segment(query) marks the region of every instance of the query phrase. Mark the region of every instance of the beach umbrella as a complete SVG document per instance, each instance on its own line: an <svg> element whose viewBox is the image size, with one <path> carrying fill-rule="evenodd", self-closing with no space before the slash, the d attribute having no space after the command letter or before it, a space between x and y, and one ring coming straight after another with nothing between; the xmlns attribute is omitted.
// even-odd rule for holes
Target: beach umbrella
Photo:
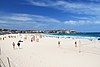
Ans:
<svg viewBox="0 0 100 67"><path fill-rule="evenodd" d="M19 40L18 42L24 42L20 40Z"/></svg>

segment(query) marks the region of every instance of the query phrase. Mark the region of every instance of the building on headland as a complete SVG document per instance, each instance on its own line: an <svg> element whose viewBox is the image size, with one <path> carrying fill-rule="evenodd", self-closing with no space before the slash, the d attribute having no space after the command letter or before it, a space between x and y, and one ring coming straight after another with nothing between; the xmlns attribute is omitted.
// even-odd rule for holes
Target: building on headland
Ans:
<svg viewBox="0 0 100 67"><path fill-rule="evenodd" d="M0 29L0 34L16 34L21 33L25 34L30 33L40 33L53 34L72 34L75 33L73 34L77 33L79 33L74 30L14 30L4 29Z"/></svg>

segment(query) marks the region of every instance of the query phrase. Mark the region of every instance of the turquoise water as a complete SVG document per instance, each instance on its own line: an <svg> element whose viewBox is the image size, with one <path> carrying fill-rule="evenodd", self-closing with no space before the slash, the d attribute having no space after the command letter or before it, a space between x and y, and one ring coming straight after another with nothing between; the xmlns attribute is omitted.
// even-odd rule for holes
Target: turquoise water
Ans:
<svg viewBox="0 0 100 67"><path fill-rule="evenodd" d="M96 38L96 39L100 38L100 33L81 33L77 34L51 34L49 35L56 36L60 36L69 37L73 37L76 38L74 37L79 38Z"/></svg>
<svg viewBox="0 0 100 67"><path fill-rule="evenodd" d="M52 34L55 35L68 36L76 36L89 37L100 37L100 33L95 34L97 33L81 33L79 34Z"/></svg>

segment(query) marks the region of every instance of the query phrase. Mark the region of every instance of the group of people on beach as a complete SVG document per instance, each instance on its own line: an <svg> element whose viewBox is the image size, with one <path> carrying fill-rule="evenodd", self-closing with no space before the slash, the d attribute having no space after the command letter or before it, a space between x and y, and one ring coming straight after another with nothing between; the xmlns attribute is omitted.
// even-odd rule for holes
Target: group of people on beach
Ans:
<svg viewBox="0 0 100 67"><path fill-rule="evenodd" d="M61 41L58 41L58 47L62 46L61 45ZM74 43L76 48L78 45L77 41L74 41L76 42ZM79 42L80 44L80 41Z"/></svg>
<svg viewBox="0 0 100 67"><path fill-rule="evenodd" d="M17 44L18 48L20 48L20 42L24 42L20 40L19 40ZM13 42L12 45L13 45L13 49L15 49L15 42Z"/></svg>
<svg viewBox="0 0 100 67"><path fill-rule="evenodd" d="M31 38L31 42L33 42L34 41L39 42L39 38L38 38L34 36Z"/></svg>

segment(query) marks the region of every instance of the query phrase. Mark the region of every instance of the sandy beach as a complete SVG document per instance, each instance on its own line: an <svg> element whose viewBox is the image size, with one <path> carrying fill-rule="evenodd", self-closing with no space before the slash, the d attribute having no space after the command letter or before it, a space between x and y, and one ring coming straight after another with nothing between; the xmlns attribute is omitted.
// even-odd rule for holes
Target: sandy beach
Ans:
<svg viewBox="0 0 100 67"><path fill-rule="evenodd" d="M0 38L0 59L1 67L9 67L9 64L12 67L100 67L100 42L97 40L82 39L74 38L61 37L55 36L50 36L38 34L10 34L8 35L1 35ZM20 42L20 46L19 48L17 44L19 40L23 41L24 42ZM13 48L13 44L12 46L13 41L15 44L15 48ZM57 43L60 42L60 44ZM76 46L75 44L76 41Z"/></svg>

